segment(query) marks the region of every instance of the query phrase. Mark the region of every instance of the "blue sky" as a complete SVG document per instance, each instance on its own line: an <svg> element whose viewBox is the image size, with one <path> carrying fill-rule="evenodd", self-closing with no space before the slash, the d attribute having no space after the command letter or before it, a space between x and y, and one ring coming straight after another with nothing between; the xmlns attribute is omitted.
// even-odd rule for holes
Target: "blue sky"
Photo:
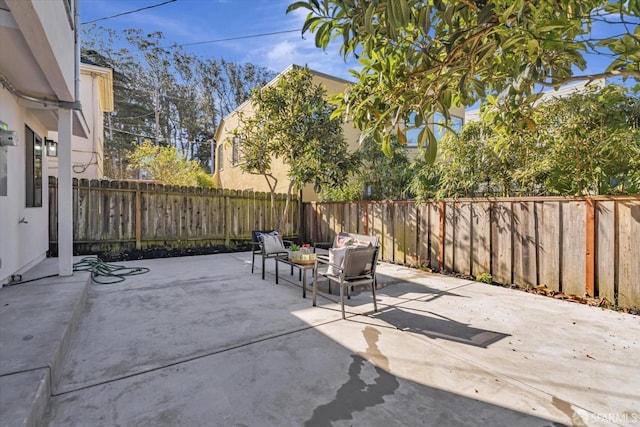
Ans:
<svg viewBox="0 0 640 427"><path fill-rule="evenodd" d="M268 68L278 73L291 64L306 65L315 70L351 80L348 71L349 66L338 52L338 46L325 52L315 47L313 35L308 33L302 38L300 30L307 14L301 9L286 15L286 9L292 0L179 0L158 7L98 22L97 25L118 30L136 27L147 32L160 31L164 34L167 45L196 43L291 30L299 31L267 36L185 46L187 52L206 58L222 59L239 62L248 62ZM81 23L152 5L162 3L164 0L80 0Z"/></svg>

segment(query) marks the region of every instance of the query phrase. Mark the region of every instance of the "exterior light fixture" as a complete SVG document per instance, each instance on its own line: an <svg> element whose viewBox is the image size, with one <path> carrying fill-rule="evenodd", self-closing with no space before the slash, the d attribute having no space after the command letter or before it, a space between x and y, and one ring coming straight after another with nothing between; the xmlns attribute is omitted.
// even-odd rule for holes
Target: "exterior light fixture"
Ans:
<svg viewBox="0 0 640 427"><path fill-rule="evenodd" d="M45 137L46 150L47 156L52 157L58 157L58 153L57 148L58 143L55 141L51 139Z"/></svg>

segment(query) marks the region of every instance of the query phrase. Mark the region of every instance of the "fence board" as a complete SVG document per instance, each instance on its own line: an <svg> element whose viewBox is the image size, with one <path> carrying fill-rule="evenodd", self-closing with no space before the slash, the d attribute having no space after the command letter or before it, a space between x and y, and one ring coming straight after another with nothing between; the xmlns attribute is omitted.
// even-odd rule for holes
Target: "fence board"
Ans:
<svg viewBox="0 0 640 427"><path fill-rule="evenodd" d="M624 307L640 307L640 286L637 285L640 275L640 201L627 201L619 203L618 208L619 228L618 232L619 244L619 252L618 297L618 304Z"/></svg>
<svg viewBox="0 0 640 427"><path fill-rule="evenodd" d="M383 205L381 221L383 233L382 234L382 260L390 262L394 262L394 226L394 205L389 202L385 202Z"/></svg>
<svg viewBox="0 0 640 427"><path fill-rule="evenodd" d="M440 230L439 226L441 213L439 204L435 202L431 202L429 207L430 213L429 224L430 246L430 267L435 270L440 270L439 259L441 250L440 245Z"/></svg>
<svg viewBox="0 0 640 427"><path fill-rule="evenodd" d="M560 246L561 202L555 201L537 202L536 211L538 227L538 243L537 248L539 272L539 284L544 285L556 291L560 291Z"/></svg>
<svg viewBox="0 0 640 427"><path fill-rule="evenodd" d="M514 284L525 287L537 285L536 254L536 239L535 202L514 202L513 227L514 239L513 251L514 255L513 268Z"/></svg>
<svg viewBox="0 0 640 427"><path fill-rule="evenodd" d="M491 270L491 233L490 202L478 201L471 205L472 217L472 239L471 243L472 249L472 259L471 274L477 277L479 274L486 273L490 274Z"/></svg>
<svg viewBox="0 0 640 427"><path fill-rule="evenodd" d="M372 235L379 236L380 240L380 244L383 245L385 240L383 238L385 229L383 228L384 210L385 204L383 203L372 203L370 206L370 213L369 218L371 230L370 233ZM383 255L381 252L378 259L383 260Z"/></svg>
<svg viewBox="0 0 640 427"><path fill-rule="evenodd" d="M454 271L455 241L456 236L457 216L458 216L457 211L458 207L456 203L446 203L445 211L444 246L444 270Z"/></svg>
<svg viewBox="0 0 640 427"><path fill-rule="evenodd" d="M455 241L453 245L454 252L453 261L453 271L467 275L471 275L471 203L467 202L459 202L455 204Z"/></svg>
<svg viewBox="0 0 640 427"><path fill-rule="evenodd" d="M74 213L75 218L73 230L74 240L88 240L88 227L89 229L88 221L90 217L89 212L89 185L88 180L83 179L75 182L77 186L73 191L75 208Z"/></svg>
<svg viewBox="0 0 640 427"><path fill-rule="evenodd" d="M414 203L406 203L406 217L404 227L405 225L405 251L406 255L405 262L410 265L416 265L420 263L420 258L418 254L418 248L417 244L419 235L418 228L419 221L418 208Z"/></svg>
<svg viewBox="0 0 640 427"><path fill-rule="evenodd" d="M600 201L596 203L596 262L595 270L596 280L596 294L607 299L610 302L614 302L616 293L615 284L616 256L616 244L615 233L616 219L615 210L616 202L610 201Z"/></svg>
<svg viewBox="0 0 640 427"><path fill-rule="evenodd" d="M429 218L431 202L427 202L417 206L416 210L418 218L418 227L417 231L418 236L417 241L417 263L421 265L429 265L430 263L429 255L430 247L430 216Z"/></svg>
<svg viewBox="0 0 640 427"><path fill-rule="evenodd" d="M393 227L394 245L393 256L394 262L405 264L406 262L406 242L405 225L407 213L407 205L404 203L396 203L393 207Z"/></svg>
<svg viewBox="0 0 640 427"><path fill-rule="evenodd" d="M513 233L512 220L512 202L495 202L492 208L492 222L493 226L492 233L492 242L494 243L493 252L494 256L492 264L492 272L493 280L499 283L508 284L512 284L512 257L513 253L512 242Z"/></svg>
<svg viewBox="0 0 640 427"><path fill-rule="evenodd" d="M561 253L562 257L561 270L561 290L566 293L582 296L585 292L586 264L586 237L585 233L586 227L586 207L584 201L569 201L562 204L562 226Z"/></svg>

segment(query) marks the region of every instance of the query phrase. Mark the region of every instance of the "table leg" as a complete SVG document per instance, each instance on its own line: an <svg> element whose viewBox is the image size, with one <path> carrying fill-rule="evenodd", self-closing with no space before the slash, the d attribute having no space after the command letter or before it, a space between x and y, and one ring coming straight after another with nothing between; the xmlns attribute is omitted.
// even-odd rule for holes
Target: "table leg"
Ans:
<svg viewBox="0 0 640 427"><path fill-rule="evenodd" d="M313 272L313 292L312 302L313 306L316 306L317 285L317 263L314 267Z"/></svg>
<svg viewBox="0 0 640 427"><path fill-rule="evenodd" d="M307 278L306 274L306 270L300 269L300 271L303 276L302 275L303 293L303 298L306 298L306 278Z"/></svg>

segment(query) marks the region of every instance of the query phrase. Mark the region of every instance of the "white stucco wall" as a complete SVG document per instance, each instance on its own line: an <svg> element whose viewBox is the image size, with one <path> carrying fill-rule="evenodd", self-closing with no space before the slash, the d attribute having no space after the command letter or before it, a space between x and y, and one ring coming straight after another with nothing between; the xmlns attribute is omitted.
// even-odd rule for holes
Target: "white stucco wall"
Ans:
<svg viewBox="0 0 640 427"><path fill-rule="evenodd" d="M47 157L43 155L43 176L42 207L26 208L25 172L25 125L29 127L42 138L47 135L45 127L26 110L18 105L14 96L4 89L0 89L0 120L8 124L10 130L15 130L20 138L17 146L7 147L7 169L8 175L7 196L0 196L0 286L8 281L12 274L24 272L45 258L48 247L48 188Z"/></svg>

